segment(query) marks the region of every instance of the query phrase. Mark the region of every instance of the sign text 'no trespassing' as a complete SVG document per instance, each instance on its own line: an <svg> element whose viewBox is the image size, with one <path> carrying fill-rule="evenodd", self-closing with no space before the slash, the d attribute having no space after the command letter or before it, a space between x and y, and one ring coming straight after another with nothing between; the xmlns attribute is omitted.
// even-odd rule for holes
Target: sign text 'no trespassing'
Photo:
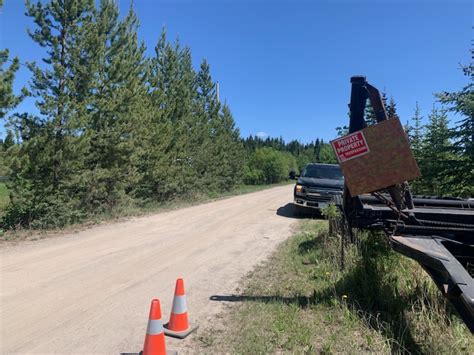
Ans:
<svg viewBox="0 0 474 355"><path fill-rule="evenodd" d="M331 142L332 147L334 151L339 162L343 162L347 160L352 159L365 154L369 152L367 142L362 131L358 131L332 141Z"/></svg>

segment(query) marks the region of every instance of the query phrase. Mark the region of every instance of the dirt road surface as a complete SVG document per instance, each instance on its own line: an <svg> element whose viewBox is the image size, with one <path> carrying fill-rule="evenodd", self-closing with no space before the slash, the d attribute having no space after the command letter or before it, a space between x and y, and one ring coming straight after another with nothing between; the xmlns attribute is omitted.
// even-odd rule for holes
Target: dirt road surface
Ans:
<svg viewBox="0 0 474 355"><path fill-rule="evenodd" d="M124 222L107 224L76 233L0 249L0 353L118 354L122 352L138 352L142 349L151 298L161 299L164 322L168 320L176 278L183 277L185 281L189 316L203 327L219 320L215 317L222 309L222 303L209 300L212 295L227 295L234 291L240 278L271 253L277 244L289 236L292 224L297 220L291 218L289 203L292 195L292 186L288 185L192 207L134 219ZM192 348L192 339L177 340L166 337L168 349L187 350Z"/></svg>

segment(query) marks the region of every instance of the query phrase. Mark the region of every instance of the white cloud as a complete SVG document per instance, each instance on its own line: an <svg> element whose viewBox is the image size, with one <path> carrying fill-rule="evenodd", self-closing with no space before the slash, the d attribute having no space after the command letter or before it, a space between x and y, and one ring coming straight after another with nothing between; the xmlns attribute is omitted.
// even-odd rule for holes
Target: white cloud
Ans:
<svg viewBox="0 0 474 355"><path fill-rule="evenodd" d="M256 136L262 139L264 139L268 137L269 136L268 133L262 131L257 133L256 132Z"/></svg>

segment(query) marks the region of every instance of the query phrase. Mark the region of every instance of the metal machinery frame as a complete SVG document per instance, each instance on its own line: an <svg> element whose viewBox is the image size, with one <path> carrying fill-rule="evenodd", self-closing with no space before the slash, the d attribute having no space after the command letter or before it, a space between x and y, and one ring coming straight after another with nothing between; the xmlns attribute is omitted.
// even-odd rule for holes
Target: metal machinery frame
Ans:
<svg viewBox="0 0 474 355"><path fill-rule="evenodd" d="M405 182L368 195L351 196L347 186L344 190L343 203L343 211L350 230L354 228L384 231L388 236L394 250L417 261L431 277L444 296L448 298L472 333L474 333L474 246L474 199L422 197L412 196L408 183ZM378 122L388 119L384 104L379 91L367 82L364 76L353 76L351 80L352 87L350 105L350 116L349 133L355 132L366 127L364 113L367 99L369 99Z"/></svg>

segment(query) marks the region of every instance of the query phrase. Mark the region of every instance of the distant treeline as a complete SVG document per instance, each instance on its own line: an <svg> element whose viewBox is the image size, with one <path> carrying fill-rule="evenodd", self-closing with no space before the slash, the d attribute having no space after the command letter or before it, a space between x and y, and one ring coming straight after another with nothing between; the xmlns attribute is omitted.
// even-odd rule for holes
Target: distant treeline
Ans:
<svg viewBox="0 0 474 355"><path fill-rule="evenodd" d="M132 7L123 19L114 0L72 0L68 1L50 0L41 2L26 1L26 15L31 18L33 26L28 32L31 38L45 53L41 64L25 63L32 75L27 86L17 95L13 90L13 82L20 63L18 58L9 59L8 50L0 51L0 118L6 119L8 132L0 147L0 175L9 175L10 202L1 217L0 228L33 227L61 227L103 213L108 213L128 207L181 198L192 198L200 194L228 191L243 182L250 184L275 183L287 178L289 170L299 170L309 162L336 163L329 144L319 139L306 145L294 140L286 144L281 138L241 138L228 105L219 101L208 63L204 59L198 69L193 68L190 48L181 46L179 41L169 42L163 29L151 58L145 55L145 44L137 37L138 21ZM441 102L464 118L455 128L449 129L444 109L434 110L427 125L423 126L420 119L407 128L424 177L415 184L415 192L472 195L473 157L472 143L473 97L471 84L460 92L439 95ZM34 101L39 113L16 111L18 104L25 99Z"/></svg>
<svg viewBox="0 0 474 355"><path fill-rule="evenodd" d="M327 146L321 143L321 152L313 145L302 145L295 141L287 145L279 139L280 146L273 146L273 140L241 139L228 105L218 101L215 83L211 76L209 64L204 60L197 71L193 68L190 48L181 46L179 42L170 43L163 29L152 57L145 56L145 45L137 37L138 20L132 8L122 19L116 1L73 0L64 2L53 0L40 2L26 1L26 14L34 25L28 32L32 40L42 48L45 54L41 64L26 63L33 76L20 95L15 95L13 88L14 76L20 65L19 58L9 59L8 49L0 52L1 84L0 116L7 118L8 132L1 145L1 175L9 175L10 202L1 220L1 228L32 227L60 227L83 220L99 213L106 213L129 206L181 198L193 198L196 194L228 191L243 182L255 184L279 182L288 176L288 171L327 154ZM39 114L14 111L23 99L34 100Z"/></svg>
<svg viewBox="0 0 474 355"><path fill-rule="evenodd" d="M336 158L329 144L318 138L313 142L306 144L293 140L287 143L281 138L270 138L263 139L262 138L250 136L242 141L249 158L244 171L244 182L248 184L257 184L277 182L287 178L289 171L301 171L305 165L312 162L331 163L336 163Z"/></svg>

